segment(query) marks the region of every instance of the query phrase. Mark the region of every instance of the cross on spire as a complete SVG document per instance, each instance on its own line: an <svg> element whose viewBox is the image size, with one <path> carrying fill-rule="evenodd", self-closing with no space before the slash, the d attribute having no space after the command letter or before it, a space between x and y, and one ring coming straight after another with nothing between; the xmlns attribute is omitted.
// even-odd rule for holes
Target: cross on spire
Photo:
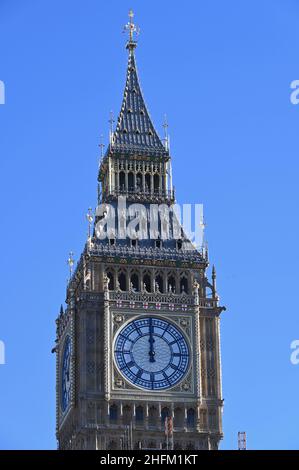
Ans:
<svg viewBox="0 0 299 470"><path fill-rule="evenodd" d="M129 38L129 40L126 47L131 49L136 47L136 42L134 39L134 34L138 35L140 32L140 28L136 25L133 22L134 13L131 8L128 15L129 17L129 21L124 27L123 33L124 32L128 32Z"/></svg>

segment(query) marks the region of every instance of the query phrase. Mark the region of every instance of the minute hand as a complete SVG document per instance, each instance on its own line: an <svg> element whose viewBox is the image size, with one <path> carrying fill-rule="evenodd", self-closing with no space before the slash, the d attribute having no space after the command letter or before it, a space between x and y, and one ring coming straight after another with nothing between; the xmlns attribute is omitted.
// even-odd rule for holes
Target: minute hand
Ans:
<svg viewBox="0 0 299 470"><path fill-rule="evenodd" d="M149 357L150 362L155 362L155 360L154 355L155 357L154 344L155 340L153 336L153 329L152 322L152 318L149 318L149 340L150 346L149 353L150 359Z"/></svg>

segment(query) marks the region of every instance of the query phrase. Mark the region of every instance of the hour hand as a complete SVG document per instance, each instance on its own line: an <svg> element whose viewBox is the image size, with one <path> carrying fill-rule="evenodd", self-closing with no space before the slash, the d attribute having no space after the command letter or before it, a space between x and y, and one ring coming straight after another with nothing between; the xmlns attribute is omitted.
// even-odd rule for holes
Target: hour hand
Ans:
<svg viewBox="0 0 299 470"><path fill-rule="evenodd" d="M149 357L150 362L155 362L155 360L154 355L155 357L154 344L155 340L153 336L153 333L152 322L150 318L149 329L149 340L150 346L149 353L150 359Z"/></svg>

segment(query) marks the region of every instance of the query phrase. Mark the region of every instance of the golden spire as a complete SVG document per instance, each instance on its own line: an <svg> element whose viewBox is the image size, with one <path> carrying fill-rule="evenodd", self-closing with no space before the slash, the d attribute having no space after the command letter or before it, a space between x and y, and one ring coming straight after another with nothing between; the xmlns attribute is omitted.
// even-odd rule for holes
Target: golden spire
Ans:
<svg viewBox="0 0 299 470"><path fill-rule="evenodd" d="M127 48L132 48L136 47L136 41L134 41L134 34L138 35L140 31L140 28L136 25L135 25L133 21L134 13L131 8L131 10L129 12L129 21L124 27L123 33L124 32L128 32L129 36L129 40L127 44Z"/></svg>

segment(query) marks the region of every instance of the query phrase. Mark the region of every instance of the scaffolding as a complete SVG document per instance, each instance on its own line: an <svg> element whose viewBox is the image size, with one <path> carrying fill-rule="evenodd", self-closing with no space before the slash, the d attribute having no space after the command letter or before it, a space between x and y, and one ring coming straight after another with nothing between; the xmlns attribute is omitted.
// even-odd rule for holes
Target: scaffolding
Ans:
<svg viewBox="0 0 299 470"><path fill-rule="evenodd" d="M246 450L246 432L238 432L238 450Z"/></svg>

